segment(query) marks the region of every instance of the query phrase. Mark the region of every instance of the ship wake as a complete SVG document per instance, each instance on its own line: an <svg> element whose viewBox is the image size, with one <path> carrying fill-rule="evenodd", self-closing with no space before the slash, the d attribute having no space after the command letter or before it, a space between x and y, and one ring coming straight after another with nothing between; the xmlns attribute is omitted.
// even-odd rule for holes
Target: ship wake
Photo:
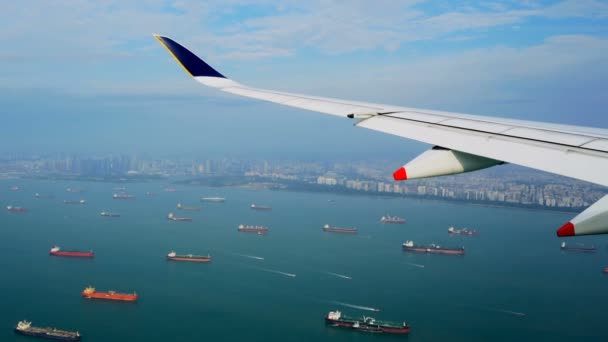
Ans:
<svg viewBox="0 0 608 342"><path fill-rule="evenodd" d="M352 280L352 277L350 276L345 275L331 272L323 272L325 273L329 275L330 275L344 279L351 280Z"/></svg>
<svg viewBox="0 0 608 342"><path fill-rule="evenodd" d="M361 310L371 311L375 312L379 312L380 310L379 308L375 308L371 307L363 306L347 303L336 301L332 301L332 303L339 305L348 307Z"/></svg>

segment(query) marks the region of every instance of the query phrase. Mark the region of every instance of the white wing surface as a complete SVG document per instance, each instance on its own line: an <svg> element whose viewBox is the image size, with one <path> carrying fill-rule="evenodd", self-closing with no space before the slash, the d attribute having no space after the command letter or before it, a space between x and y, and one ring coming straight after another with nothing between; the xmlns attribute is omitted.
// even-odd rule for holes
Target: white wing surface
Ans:
<svg viewBox="0 0 608 342"><path fill-rule="evenodd" d="M225 77L191 52L170 38L156 35L154 36L195 80L205 85L233 94L317 112L351 118L358 119L357 126L416 140L437 146L439 150L451 151L449 156L441 151L433 151L433 156L423 155L395 173L395 179L399 180L470 171L506 162L525 166L598 184L608 187L608 130L604 129L544 123L428 110L311 96L255 88L244 85ZM594 228L585 230L583 224L577 224L576 230L569 228L557 233L561 236L600 233ZM608 211L608 201L599 201L596 205L606 202L599 211ZM603 232L608 233L608 222L601 221Z"/></svg>

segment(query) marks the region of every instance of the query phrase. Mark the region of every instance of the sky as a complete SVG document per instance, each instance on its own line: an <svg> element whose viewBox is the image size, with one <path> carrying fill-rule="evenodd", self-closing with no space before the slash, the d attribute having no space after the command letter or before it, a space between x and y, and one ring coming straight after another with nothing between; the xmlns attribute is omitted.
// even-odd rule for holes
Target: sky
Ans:
<svg viewBox="0 0 608 342"><path fill-rule="evenodd" d="M405 162L430 146L352 126L352 121L240 98L203 87L190 79L151 35L155 33L170 36L202 57L224 75L251 86L330 97L450 111L608 128L608 86L608 1L587 0L523 1L335 1L327 0L293 1L242 0L176 1L86 1L76 0L24 1L4 3L0 15L0 153L20 152L43 153L171 153L194 156L363 158L390 157Z"/></svg>

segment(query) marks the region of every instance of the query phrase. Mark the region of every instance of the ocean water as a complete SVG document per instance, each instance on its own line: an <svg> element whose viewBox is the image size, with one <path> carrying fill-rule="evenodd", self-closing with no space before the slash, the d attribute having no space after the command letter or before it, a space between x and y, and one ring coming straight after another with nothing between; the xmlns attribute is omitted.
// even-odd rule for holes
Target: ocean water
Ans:
<svg viewBox="0 0 608 342"><path fill-rule="evenodd" d="M571 238L566 242L592 244L599 248L596 254L562 253L554 230L575 214L405 199L292 192L176 186L177 193L163 192L164 183L126 184L128 192L137 196L136 200L112 200L114 184L11 180L1 180L0 185L0 204L29 207L28 214L0 211L0 341L31 341L12 332L18 320L29 319L36 325L81 331L85 341L370 341L406 339L410 341L512 341L516 340L605 341L605 313L608 307L608 277L601 272L608 264L607 236ZM370 334L325 326L323 318L328 311L338 309L351 316L367 315L385 320L409 322L413 331L408 337ZM407 254L400 249L404 240L466 247L465 256ZM137 304L84 300L79 293L90 284L99 290L136 291L140 296ZM65 249L92 250L97 254L93 260L50 257L47 252L55 243ZM185 205L201 205L202 211L179 213L195 218L192 223L166 221L166 216L180 200ZM213 261L209 264L169 262L164 259L170 250L185 254L211 254ZM236 232L240 223L267 225L271 230L266 236ZM320 228L325 224L359 228L358 235L324 233ZM449 236L446 229L451 225L479 230L478 236ZM378 219L387 213L407 218L405 225L381 225ZM223 204L197 202L201 196L223 196L228 200ZM272 212L261 212L248 209L251 203L273 206ZM118 219L98 216L102 209L122 213ZM87 199L87 205L65 205L63 199ZM34 192L54 194L54 199L34 199ZM67 187L84 188L85 194L65 193ZM380 309L377 313L350 307L343 304ZM11 185L20 185L21 191L8 191ZM147 191L157 192L157 197L145 197ZM331 273L353 277L346 280Z"/></svg>

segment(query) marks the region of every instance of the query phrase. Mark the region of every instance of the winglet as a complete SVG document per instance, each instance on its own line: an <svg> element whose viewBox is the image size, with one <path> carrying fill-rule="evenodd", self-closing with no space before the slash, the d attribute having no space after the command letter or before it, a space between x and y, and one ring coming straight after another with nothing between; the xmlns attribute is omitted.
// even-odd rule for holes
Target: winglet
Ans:
<svg viewBox="0 0 608 342"><path fill-rule="evenodd" d="M184 69L189 74L193 77L201 76L206 77L226 78L226 77L214 69L205 62L190 51L170 38L154 34L153 36L161 43Z"/></svg>

